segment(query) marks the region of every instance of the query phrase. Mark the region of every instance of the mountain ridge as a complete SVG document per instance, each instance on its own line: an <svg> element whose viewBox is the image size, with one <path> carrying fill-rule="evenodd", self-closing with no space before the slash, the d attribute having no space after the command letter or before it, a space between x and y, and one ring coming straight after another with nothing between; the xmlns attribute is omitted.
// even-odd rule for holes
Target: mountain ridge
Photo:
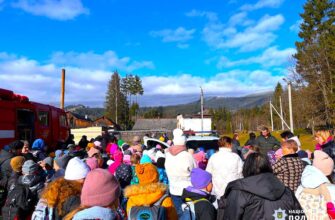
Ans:
<svg viewBox="0 0 335 220"><path fill-rule="evenodd" d="M211 109L226 108L231 111L235 111L241 109L246 109L261 106L270 100L274 92L267 92L263 93L253 94L249 95L240 97L225 97L213 96L205 97L204 102L204 109ZM155 109L159 109L164 117L174 117L179 114L189 115L196 114L200 112L200 98L199 100L183 104L164 106L141 107L139 113L141 115L150 110ZM105 108L90 107L80 104L78 105L71 105L64 108L68 111L71 111L82 115L86 115L93 119L99 117L104 114Z"/></svg>

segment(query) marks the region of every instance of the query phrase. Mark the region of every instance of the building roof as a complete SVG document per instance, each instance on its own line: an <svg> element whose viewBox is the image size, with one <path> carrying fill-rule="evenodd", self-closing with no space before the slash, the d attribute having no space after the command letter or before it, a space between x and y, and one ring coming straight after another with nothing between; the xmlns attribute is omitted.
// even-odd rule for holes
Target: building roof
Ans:
<svg viewBox="0 0 335 220"><path fill-rule="evenodd" d="M105 116L101 116L101 117L95 119L94 121L97 121L101 119L110 121L111 123L116 124L113 120Z"/></svg>
<svg viewBox="0 0 335 220"><path fill-rule="evenodd" d="M176 128L177 126L177 119L138 119L133 127L133 130L172 130Z"/></svg>
<svg viewBox="0 0 335 220"><path fill-rule="evenodd" d="M89 117L85 118L87 117L73 112L67 111L69 112L65 112L69 114L70 114L74 117L78 119L83 120L90 122L92 122L92 119L88 118Z"/></svg>

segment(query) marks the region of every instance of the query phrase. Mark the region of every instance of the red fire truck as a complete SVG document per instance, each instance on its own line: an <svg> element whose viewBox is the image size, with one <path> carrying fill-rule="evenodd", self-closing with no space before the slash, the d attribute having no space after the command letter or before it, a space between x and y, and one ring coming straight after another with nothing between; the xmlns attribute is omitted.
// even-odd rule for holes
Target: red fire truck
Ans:
<svg viewBox="0 0 335 220"><path fill-rule="evenodd" d="M14 140L28 140L30 143L37 138L41 138L51 147L55 147L57 143L66 141L69 135L69 128L64 110L52 106L29 101L28 97L16 94L11 91L0 88L0 148Z"/></svg>

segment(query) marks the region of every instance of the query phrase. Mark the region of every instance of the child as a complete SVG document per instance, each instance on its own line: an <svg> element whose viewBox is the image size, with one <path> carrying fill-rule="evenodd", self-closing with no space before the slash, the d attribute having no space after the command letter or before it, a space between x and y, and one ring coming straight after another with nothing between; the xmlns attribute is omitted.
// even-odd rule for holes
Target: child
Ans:
<svg viewBox="0 0 335 220"><path fill-rule="evenodd" d="M123 219L123 213L120 211L119 204L120 187L118 182L115 177L106 170L98 168L88 173L83 186L81 196L81 203L80 207L76 209L67 215L64 219L67 220L74 219L72 220L87 219L108 219L112 220Z"/></svg>
<svg viewBox="0 0 335 220"><path fill-rule="evenodd" d="M127 211L129 219L139 219L134 217L132 212L130 212L132 207L139 206L150 206L162 199L161 204L162 207L166 208L166 215L164 219L173 220L177 219L177 214L172 200L170 196L166 195L168 190L167 186L159 182L159 178L158 173L156 168L153 164L149 163L143 164L138 164L134 167L139 180L139 184L135 185L128 186L125 190L125 195L128 199L127 206Z"/></svg>
<svg viewBox="0 0 335 220"><path fill-rule="evenodd" d="M194 168L191 172L191 181L192 185L183 190L182 199L186 202L193 202L194 206L194 213L191 214L198 220L212 220L216 219L216 209L212 203L216 200L215 196L210 194L213 186L212 181L212 175L208 172L199 168ZM189 212L186 212L185 215L189 215Z"/></svg>
<svg viewBox="0 0 335 220"><path fill-rule="evenodd" d="M136 153L131 156L132 172L132 176L131 185L138 184L139 182L139 181L136 174L135 170L135 166L140 163L141 157L137 154Z"/></svg>
<svg viewBox="0 0 335 220"><path fill-rule="evenodd" d="M301 177L305 166L304 165L303 161L299 158L297 153L296 153L298 149L297 143L293 140L288 140L282 143L282 150L283 156L278 160L276 162L273 166L273 170L275 175L277 176L279 180L284 183L285 186L290 188L293 192L295 192L300 184L301 180Z"/></svg>

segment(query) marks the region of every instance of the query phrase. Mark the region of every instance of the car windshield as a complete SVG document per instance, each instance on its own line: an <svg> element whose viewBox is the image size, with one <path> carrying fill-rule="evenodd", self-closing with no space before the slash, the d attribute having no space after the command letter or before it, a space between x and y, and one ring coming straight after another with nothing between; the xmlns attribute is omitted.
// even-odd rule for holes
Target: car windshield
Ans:
<svg viewBox="0 0 335 220"><path fill-rule="evenodd" d="M190 140L192 141L187 141L186 145L188 149L190 148L195 150L199 148L199 147L203 147L205 150L212 149L218 150L219 146L218 145L218 140Z"/></svg>

